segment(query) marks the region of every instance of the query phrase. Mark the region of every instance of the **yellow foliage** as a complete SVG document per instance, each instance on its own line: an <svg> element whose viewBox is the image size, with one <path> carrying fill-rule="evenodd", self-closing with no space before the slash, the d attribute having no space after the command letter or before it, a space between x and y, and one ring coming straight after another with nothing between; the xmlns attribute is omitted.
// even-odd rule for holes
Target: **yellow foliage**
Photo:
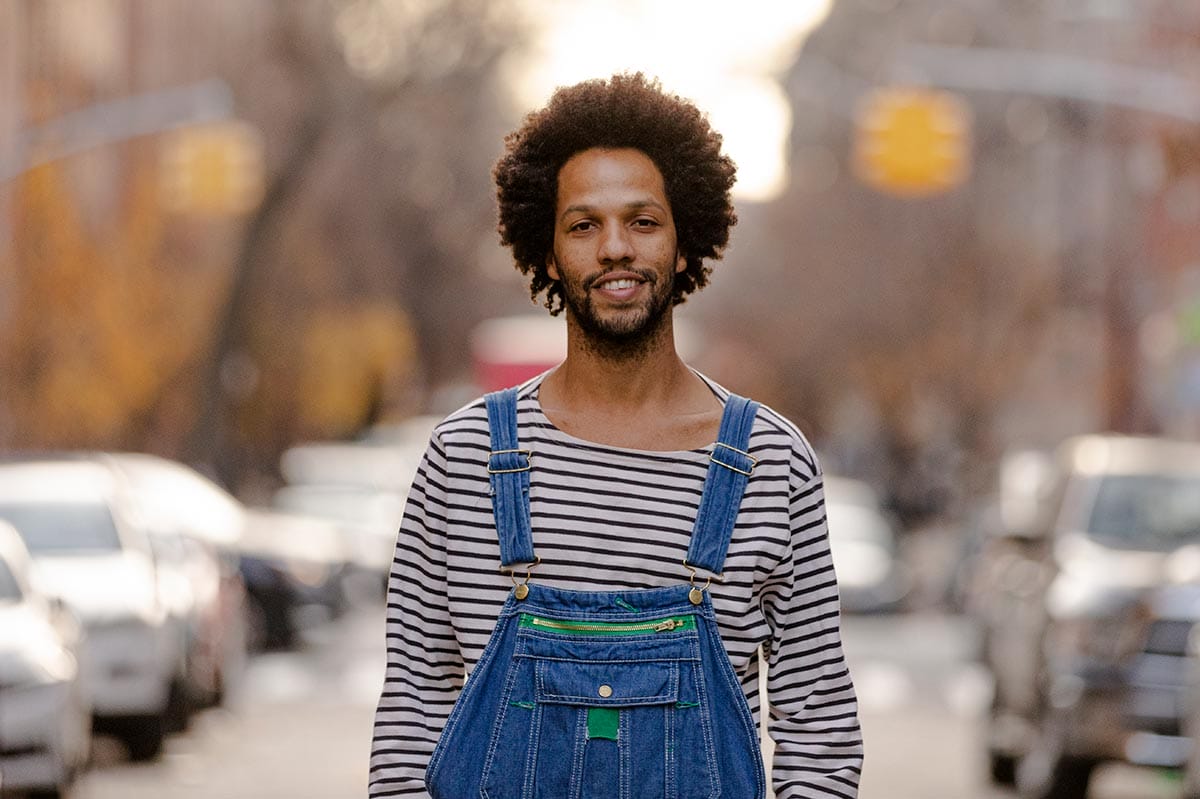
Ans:
<svg viewBox="0 0 1200 799"><path fill-rule="evenodd" d="M168 226L159 205L152 173L135 160L125 178L125 189L115 227L89 234L70 184L67 163L54 162L33 169L16 181L14 256L16 303L0 352L7 374L5 394L17 439L12 444L28 447L88 447L121 445L139 416L151 408L168 382L195 349L198 329L212 310L197 302L212 295L202 285L213 280L210 269L181 270L167 259L165 243Z"/></svg>
<svg viewBox="0 0 1200 799"><path fill-rule="evenodd" d="M300 409L304 425L313 433L336 435L354 431L371 399L378 399L387 386L407 378L415 357L415 342L411 324L406 314L395 306L377 302L359 307L320 311L314 316L303 336L303 371L299 388L304 401Z"/></svg>

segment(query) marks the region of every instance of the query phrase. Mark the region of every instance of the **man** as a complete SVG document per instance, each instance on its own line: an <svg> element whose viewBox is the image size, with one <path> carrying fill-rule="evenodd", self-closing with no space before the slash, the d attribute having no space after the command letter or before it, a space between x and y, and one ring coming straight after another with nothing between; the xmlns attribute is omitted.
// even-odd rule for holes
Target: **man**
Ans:
<svg viewBox="0 0 1200 799"><path fill-rule="evenodd" d="M563 88L506 140L506 152L496 167L501 238L552 314L565 312L569 352L563 364L518 389L517 416L521 446L532 450L529 495L533 540L540 562L528 572L531 583L588 591L638 589L687 583L683 562L728 391L688 367L675 352L672 308L708 281L706 260L720 257L736 218L729 199L735 169L699 110L637 74ZM863 755L855 699L840 643L837 588L830 558L820 469L808 443L788 421L764 407L754 420L748 451L757 461L743 495L722 576L710 589L722 641L755 717L759 717L759 647L768 660L769 730L776 746L771 782L779 799L856 796ZM426 796L424 773L466 676L478 663L501 608L526 571L502 575L487 470L491 439L482 399L449 416L435 431L413 486L400 532L389 592L387 677L377 715L371 765L371 797Z"/></svg>

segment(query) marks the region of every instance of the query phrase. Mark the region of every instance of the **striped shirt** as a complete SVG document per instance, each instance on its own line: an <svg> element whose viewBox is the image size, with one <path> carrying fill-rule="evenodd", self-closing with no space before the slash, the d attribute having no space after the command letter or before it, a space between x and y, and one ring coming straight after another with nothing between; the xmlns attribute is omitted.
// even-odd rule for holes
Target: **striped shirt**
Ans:
<svg viewBox="0 0 1200 799"><path fill-rule="evenodd" d="M758 650L762 647L768 668L769 732L777 747L771 776L778 799L856 798L863 754L855 696L840 644L838 592L828 545L821 471L811 447L792 424L765 406L757 414L749 450L758 461L743 498L724 569L724 582L713 582L710 590L722 638L757 723L760 711ZM499 556L486 468L490 446L485 404L477 399L436 426L411 489L399 535L388 589L386 678L376 717L370 767L370 797L427 797L423 782L426 765L465 678L479 659L513 583L498 571ZM683 566L712 448L673 452L651 452L591 443L561 432L541 411L537 393L541 377L522 386L517 400L520 446L533 450L530 501L534 547L541 560L531 579L544 585L581 590L624 590L674 585L688 578ZM705 378L722 402L729 392Z"/></svg>

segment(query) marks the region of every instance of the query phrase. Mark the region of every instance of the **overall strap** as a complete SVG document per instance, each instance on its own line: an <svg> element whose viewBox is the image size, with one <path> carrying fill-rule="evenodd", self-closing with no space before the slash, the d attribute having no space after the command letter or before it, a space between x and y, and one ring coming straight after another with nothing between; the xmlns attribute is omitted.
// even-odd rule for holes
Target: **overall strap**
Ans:
<svg viewBox="0 0 1200 799"><path fill-rule="evenodd" d="M702 568L713 574L722 572L729 544L745 487L757 461L748 452L750 435L759 404L732 393L726 402L717 442L712 453L694 529L692 534L686 562L690 566Z"/></svg>
<svg viewBox="0 0 1200 799"><path fill-rule="evenodd" d="M506 567L519 563L533 563L535 559L533 547L528 497L531 451L519 449L517 419L517 387L486 394L485 400L490 432L491 451L487 468L491 487L494 515L498 535L502 567Z"/></svg>

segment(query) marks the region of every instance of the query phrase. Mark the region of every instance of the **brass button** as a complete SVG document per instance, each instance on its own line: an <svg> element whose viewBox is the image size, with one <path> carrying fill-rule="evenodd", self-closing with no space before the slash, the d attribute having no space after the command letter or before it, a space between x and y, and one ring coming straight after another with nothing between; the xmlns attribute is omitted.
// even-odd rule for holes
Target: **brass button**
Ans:
<svg viewBox="0 0 1200 799"><path fill-rule="evenodd" d="M599 696L603 698L607 698L612 696L613 690L611 686L604 684L599 687L598 692Z"/></svg>

